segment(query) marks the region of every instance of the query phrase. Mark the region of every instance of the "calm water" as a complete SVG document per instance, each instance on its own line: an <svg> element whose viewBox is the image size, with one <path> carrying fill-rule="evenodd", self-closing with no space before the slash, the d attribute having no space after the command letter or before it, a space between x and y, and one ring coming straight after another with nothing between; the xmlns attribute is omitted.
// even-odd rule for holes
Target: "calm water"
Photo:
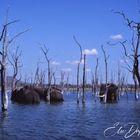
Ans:
<svg viewBox="0 0 140 140"><path fill-rule="evenodd" d="M64 97L65 101L61 104L50 104L43 102L38 105L24 105L14 104L9 101L9 108L7 113L0 112L0 140L96 140L125 139L124 137L130 128L129 123L135 123L134 127L140 127L140 101L135 102L133 96L129 95L128 101L126 96L121 97L119 103L115 104L101 104L97 98L96 103L91 93L86 94L86 102L84 107L81 103L78 106L76 103L76 94L71 93L69 94L65 94ZM123 127L127 131L119 133L112 137L105 137L104 133L107 128L113 126L116 122L120 122L119 126L117 126L117 129L111 129L105 133L105 134L109 136L113 134L117 133L118 128ZM140 139L139 135L135 133L134 135L127 139Z"/></svg>

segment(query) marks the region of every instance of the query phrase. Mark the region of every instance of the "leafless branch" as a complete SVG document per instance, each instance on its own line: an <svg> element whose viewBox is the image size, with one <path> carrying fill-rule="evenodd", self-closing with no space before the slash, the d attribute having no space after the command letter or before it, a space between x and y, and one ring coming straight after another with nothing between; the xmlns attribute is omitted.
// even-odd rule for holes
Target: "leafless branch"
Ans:
<svg viewBox="0 0 140 140"><path fill-rule="evenodd" d="M20 79L18 80L16 79L19 71L19 68L23 67L22 66L19 60L19 59L21 56L22 51L19 51L19 47L17 47L14 53L10 53L11 55L11 59L8 58L9 61L13 68L13 73L12 86L12 90L14 90L16 88L17 84Z"/></svg>
<svg viewBox="0 0 140 140"><path fill-rule="evenodd" d="M102 44L101 48L104 56L105 66L106 79L106 84L107 86L108 78L108 62L107 62L109 58L109 55L107 55L105 50Z"/></svg>
<svg viewBox="0 0 140 140"><path fill-rule="evenodd" d="M137 21L136 23L135 21L128 19L130 18L127 18L123 11L119 12L112 10L112 12L115 12L113 13L118 14L122 16L126 22L128 27L130 27L132 30L132 28L136 28Z"/></svg>
<svg viewBox="0 0 140 140"><path fill-rule="evenodd" d="M13 37L11 38L13 39L9 40L9 42L7 43L11 44L16 38L30 30L31 29L27 29L17 34Z"/></svg>
<svg viewBox="0 0 140 140"><path fill-rule="evenodd" d="M19 20L16 20L12 21L8 23L7 22L4 26L3 24L3 28L0 36L0 43L3 38L4 34L4 33L7 27L12 24L18 22L19 22Z"/></svg>

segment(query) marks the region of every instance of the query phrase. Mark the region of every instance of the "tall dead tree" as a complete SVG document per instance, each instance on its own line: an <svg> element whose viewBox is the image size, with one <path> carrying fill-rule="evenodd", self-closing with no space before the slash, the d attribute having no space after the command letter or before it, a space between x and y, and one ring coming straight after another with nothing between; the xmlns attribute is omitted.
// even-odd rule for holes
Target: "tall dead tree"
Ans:
<svg viewBox="0 0 140 140"><path fill-rule="evenodd" d="M102 44L101 48L104 56L105 68L105 82L106 86L108 82L108 61L109 55L107 55L105 50Z"/></svg>
<svg viewBox="0 0 140 140"><path fill-rule="evenodd" d="M98 58L97 56L96 63L95 70L96 71L92 72L92 93L93 91L96 95L98 84Z"/></svg>
<svg viewBox="0 0 140 140"><path fill-rule="evenodd" d="M95 87L95 78L93 70L91 73L92 78L91 79L92 91L93 95L95 92L94 93Z"/></svg>
<svg viewBox="0 0 140 140"><path fill-rule="evenodd" d="M37 63L37 67L35 72L34 81L35 86L38 86L39 84L39 63Z"/></svg>
<svg viewBox="0 0 140 140"><path fill-rule="evenodd" d="M118 85L118 96L119 94L118 99L120 98L120 93L122 85L121 84L121 74L120 63L118 61L118 73L117 71L118 75L118 83L117 81Z"/></svg>
<svg viewBox="0 0 140 140"><path fill-rule="evenodd" d="M137 86L138 84L140 89L140 78L139 63L140 53L139 55L140 51L139 49L140 47L140 22L137 22L133 20L131 20L127 17L126 16L123 11L121 12L116 12L112 11L115 13L121 15L129 28L133 33L132 35L131 44L127 44L126 46L127 40L123 41L124 42L119 42L123 48L124 49L124 53L125 57L131 61L131 63L126 62L128 71L132 73L132 75L135 87L135 99L137 99ZM129 45L131 49L131 52L128 53L128 50L127 45Z"/></svg>
<svg viewBox="0 0 140 140"><path fill-rule="evenodd" d="M68 71L66 79L66 88L68 92L69 89L69 81L70 73Z"/></svg>
<svg viewBox="0 0 140 140"><path fill-rule="evenodd" d="M20 32L15 35L11 38L8 36L8 29L9 25L13 24L14 23L18 22L18 20L15 20L11 22L8 22L8 12L7 10L6 22L3 26L2 30L0 34L0 41L2 48L0 52L1 58L0 62L1 70L0 69L1 77L1 95L2 111L3 111L7 110L8 106L8 96L6 92L6 88L7 82L6 84L7 78L6 74L7 72L7 65L8 53L8 49L9 47L15 39L21 35L29 30L29 29L26 30L22 32Z"/></svg>
<svg viewBox="0 0 140 140"><path fill-rule="evenodd" d="M45 82L45 76L46 78L45 73L45 71L41 69L39 75L39 84L40 86L44 86Z"/></svg>
<svg viewBox="0 0 140 140"><path fill-rule="evenodd" d="M27 74L28 73L25 73L24 80L24 85L30 84L29 83L30 80L28 79L30 79Z"/></svg>
<svg viewBox="0 0 140 140"><path fill-rule="evenodd" d="M123 68L125 68L132 74L132 78L134 82L134 87L135 99L139 98L137 96L137 87L138 83L139 83L139 87L140 89L140 84L137 77L138 76L139 78L139 71L138 73L139 69L138 71L139 67L139 62L138 55L139 55L137 51L135 53L135 50L132 51L134 51L133 54L130 55L127 51L126 46L126 41L122 42L119 43L123 46L124 50L125 57L131 61L131 63L128 63L126 59L125 61L126 67Z"/></svg>
<svg viewBox="0 0 140 140"><path fill-rule="evenodd" d="M100 86L103 82L103 79L102 70L100 73Z"/></svg>
<svg viewBox="0 0 140 140"><path fill-rule="evenodd" d="M79 96L80 92L79 94L80 90L80 65L82 61L82 47L78 41L77 40L75 36L73 36L73 38L75 42L78 46L80 51L80 56L79 61L77 65L77 103L79 103L79 99L80 95Z"/></svg>
<svg viewBox="0 0 140 140"><path fill-rule="evenodd" d="M65 76L65 72L63 71L61 71L61 77L60 82L61 90L64 91L65 81L64 82Z"/></svg>
<svg viewBox="0 0 140 140"><path fill-rule="evenodd" d="M97 92L98 80L98 65L99 61L97 57L96 61L95 72L95 77L94 75L95 79L94 92L95 94Z"/></svg>
<svg viewBox="0 0 140 140"><path fill-rule="evenodd" d="M53 85L56 86L56 79L55 72L53 72L52 75L53 81Z"/></svg>
<svg viewBox="0 0 140 140"><path fill-rule="evenodd" d="M111 70L111 77L110 82L113 83L114 83L114 78L115 80L113 70Z"/></svg>
<svg viewBox="0 0 140 140"><path fill-rule="evenodd" d="M35 86L39 86L43 87L45 82L45 71L41 69L40 71L39 64L38 62L37 65L37 66L34 78L34 82Z"/></svg>
<svg viewBox="0 0 140 140"><path fill-rule="evenodd" d="M9 59L9 61L13 68L13 75L12 80L12 84L11 88L13 92L17 87L18 82L21 80L21 75L19 79L17 79L17 76L19 72L19 70L22 66L22 65L19 59L20 59L21 55L21 51L19 51L19 47L17 47L14 53L11 54L11 59Z"/></svg>
<svg viewBox="0 0 140 140"><path fill-rule="evenodd" d="M104 56L105 68L105 80L106 88L106 92L105 92L107 95L108 86L107 87L108 79L108 61L109 55L107 55L105 50L102 44L101 48ZM107 96L106 94L105 97L105 104L106 102Z"/></svg>
<svg viewBox="0 0 140 140"><path fill-rule="evenodd" d="M41 49L44 55L47 62L47 66L48 76L48 99L50 102L50 95L51 85L52 75L53 77L51 70L51 60L48 56L48 51L49 51L46 46L45 44L43 49L43 47L41 47Z"/></svg>
<svg viewBox="0 0 140 140"><path fill-rule="evenodd" d="M120 86L119 90L122 92L123 91L125 91L127 85L125 84L127 83L126 80L127 82L126 76L127 75L123 73L120 78Z"/></svg>
<svg viewBox="0 0 140 140"><path fill-rule="evenodd" d="M85 101L85 90L86 76L86 54L82 54L84 55L84 59L83 72L83 81L82 90L83 88L82 97L82 102L84 105Z"/></svg>

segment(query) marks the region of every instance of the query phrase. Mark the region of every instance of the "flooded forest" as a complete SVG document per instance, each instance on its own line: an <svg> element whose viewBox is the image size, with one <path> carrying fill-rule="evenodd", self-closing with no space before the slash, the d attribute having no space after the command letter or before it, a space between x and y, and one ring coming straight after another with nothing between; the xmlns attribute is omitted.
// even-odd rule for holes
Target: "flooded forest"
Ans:
<svg viewBox="0 0 140 140"><path fill-rule="evenodd" d="M86 43L82 40L84 35L80 37L78 33L73 33L70 39L74 47L69 47L62 54L58 53L64 50L60 47L54 49L58 56L68 56L77 59L72 61L64 59L69 67L59 69L60 63L56 61L55 56L51 53L51 49L54 50L48 44L37 40L34 42L38 49L37 51L29 46L25 46L31 54L27 59L28 66L23 62L25 51L20 45L16 45L16 41L24 42L24 38L33 37L27 35L32 32L35 25L28 26L21 30L17 29L23 25L24 20L15 19L11 19L12 11L9 6L5 12L4 19L0 26L0 99L1 97L0 105L1 109L0 114L0 140L25 140L29 139L36 140L91 140L97 139L101 140L106 139L139 139L140 135L139 125L140 111L140 65L140 25L139 18L135 18L130 14L122 10L110 9L108 16L112 15L114 19L117 18L118 23L115 25L112 24L112 28L117 29L120 23L127 33L129 32L127 39L120 34L113 35L108 39L96 45L97 47L87 49ZM119 61L113 63L113 56L116 56ZM32 57L35 55L39 55L39 59L37 61ZM38 19L40 24L39 31L41 28L41 24L43 24L43 20ZM106 26L103 22L99 28L106 28ZM59 35L58 40L53 37L54 43L59 40ZM60 6L56 6L54 12ZM95 33L95 37L98 37L98 33ZM28 71L24 72L25 66ZM63 9L66 5L62 5ZM31 16L29 20L33 20ZM41 35L41 31L37 33ZM36 62L32 62L33 58ZM31 73L30 69L34 69ZM47 28L46 32L50 30ZM68 27L72 30L71 26ZM112 49L115 48L116 52ZM91 66L89 70L89 65Z"/></svg>

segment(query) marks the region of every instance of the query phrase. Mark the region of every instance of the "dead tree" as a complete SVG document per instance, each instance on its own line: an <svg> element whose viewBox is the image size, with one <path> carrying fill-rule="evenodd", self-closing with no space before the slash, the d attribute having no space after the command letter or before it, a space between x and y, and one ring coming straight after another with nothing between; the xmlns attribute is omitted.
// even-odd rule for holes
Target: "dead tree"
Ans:
<svg viewBox="0 0 140 140"><path fill-rule="evenodd" d="M26 72L25 74L24 81L24 85L30 84L29 83L29 79L30 79L27 74Z"/></svg>
<svg viewBox="0 0 140 140"><path fill-rule="evenodd" d="M92 77L91 81L92 87L92 92L94 95L95 91L94 93L95 89L95 81L94 72L92 71L91 73Z"/></svg>
<svg viewBox="0 0 140 140"><path fill-rule="evenodd" d="M108 61L109 55L107 55L105 50L102 44L101 48L104 56L105 68L105 82L106 86L108 82Z"/></svg>
<svg viewBox="0 0 140 140"><path fill-rule="evenodd" d="M112 69L111 72L111 77L110 82L113 83L114 83L114 74Z"/></svg>
<svg viewBox="0 0 140 140"><path fill-rule="evenodd" d="M124 53L126 58L130 60L131 62L129 65L128 62L126 62L128 71L132 73L133 80L135 85L135 99L137 99L137 86L138 84L140 89L140 76L139 65L139 61L140 53L139 55L140 41L140 22L135 22L134 20L130 20L124 13L125 12L114 12L113 10L113 12L118 14L122 16L130 30L134 32L133 33L131 41L131 46L129 43L131 50L131 51L132 52L128 53L126 45L127 40L123 41L124 42L119 42L122 46L124 49Z"/></svg>
<svg viewBox="0 0 140 140"><path fill-rule="evenodd" d="M45 71L41 69L40 71L39 64L38 62L37 65L37 66L34 78L34 85L37 86L42 86L43 88L45 81Z"/></svg>
<svg viewBox="0 0 140 140"><path fill-rule="evenodd" d="M42 87L44 86L45 80L45 71L44 70L40 70L39 72L38 79L38 85Z"/></svg>
<svg viewBox="0 0 140 140"><path fill-rule="evenodd" d="M121 81L121 74L120 63L118 61L118 73L117 71L118 75L117 73L118 77L118 82L117 80L118 86L118 96L119 94L118 98L119 100L120 96L120 93L122 85L120 84L122 84Z"/></svg>
<svg viewBox="0 0 140 140"><path fill-rule="evenodd" d="M120 78L120 85L119 83L120 87L119 89L122 93L125 89L126 85L127 82L125 81L127 81L126 76L125 74L122 74Z"/></svg>
<svg viewBox="0 0 140 140"><path fill-rule="evenodd" d="M13 92L17 87L18 82L21 80L21 75L19 79L17 79L17 76L19 72L19 70L22 66L22 65L19 59L20 59L21 55L21 53L23 52L19 51L19 47L17 47L15 52L11 54L11 59L9 59L9 61L11 65L13 68L13 75L12 80L12 84L11 88Z"/></svg>
<svg viewBox="0 0 140 140"><path fill-rule="evenodd" d="M48 78L48 99L50 102L50 97L51 83L52 78L51 65L51 60L48 56L48 50L45 44L43 49L43 47L41 47L41 49L44 55L47 62Z"/></svg>
<svg viewBox="0 0 140 140"><path fill-rule="evenodd" d="M53 72L52 75L53 81L53 85L56 86L56 79L55 72Z"/></svg>
<svg viewBox="0 0 140 140"><path fill-rule="evenodd" d="M83 88L82 97L82 102L84 105L85 101L85 87L86 83L85 85L86 81L85 83L86 79L86 54L84 54L84 59L83 72L83 81L82 90Z"/></svg>
<svg viewBox="0 0 140 140"><path fill-rule="evenodd" d="M65 80L65 72L63 71L61 71L61 75L60 84L62 92L64 89L65 83L64 78Z"/></svg>
<svg viewBox="0 0 140 140"><path fill-rule="evenodd" d="M18 22L18 20L15 20L11 22L8 22L8 12L7 10L6 22L2 29L2 32L0 34L0 41L2 46L2 50L0 52L1 58L0 63L1 69L0 73L1 71L1 97L2 109L3 111L7 110L8 106L8 96L6 92L6 82L7 78L6 73L7 67L8 51L9 46L10 46L15 39L21 35L29 30L29 29L22 32L17 33L17 34L10 39L8 36L8 29L9 25L13 24L14 23Z"/></svg>
<svg viewBox="0 0 140 140"><path fill-rule="evenodd" d="M69 81L70 73L68 71L66 79L66 88L68 92L69 89Z"/></svg>
<svg viewBox="0 0 140 140"><path fill-rule="evenodd" d="M32 71L30 73L30 77L29 78L30 82L29 82L32 87L34 84L34 75Z"/></svg>
<svg viewBox="0 0 140 140"><path fill-rule="evenodd" d="M48 65L47 69L48 67L47 71L48 69L48 85L51 85L51 70L50 63L51 65L50 61L52 60L48 57L48 50L44 44L44 48L41 48L47 62L47 67Z"/></svg>
<svg viewBox="0 0 140 140"><path fill-rule="evenodd" d="M35 72L34 81L34 85L37 86L39 85L39 63L37 63L37 67Z"/></svg>
<svg viewBox="0 0 140 140"><path fill-rule="evenodd" d="M80 50L80 56L79 61L77 65L77 103L79 103L79 98L80 94L79 96L80 88L80 65L82 61L82 48L80 44L77 40L75 36L73 36L73 38L75 42L78 46Z"/></svg>
<svg viewBox="0 0 140 140"><path fill-rule="evenodd" d="M96 62L95 70L96 71L92 72L92 93L93 91L96 95L98 84L98 59L97 57Z"/></svg>
<svg viewBox="0 0 140 140"><path fill-rule="evenodd" d="M126 58L124 59L129 59L131 62L132 63L128 63L127 60L125 60L126 68L124 65L123 67L127 69L131 74L132 72L132 76L134 83L134 87L135 99L137 99L137 88L138 82L139 84L139 88L140 86L140 84L137 77L138 74L139 76L138 68L139 70L139 62L138 55L139 55L137 51L136 52L134 47L133 49L134 49L132 53L134 54L129 55L131 54L128 54L125 43L127 42L125 40L124 42L120 42L120 43L123 47L124 49L124 53Z"/></svg>
<svg viewBox="0 0 140 140"><path fill-rule="evenodd" d="M120 85L121 81L120 83L121 80L121 74L120 63L118 63L118 88L121 84Z"/></svg>
<svg viewBox="0 0 140 140"><path fill-rule="evenodd" d="M108 93L107 92L108 88L107 90L108 77L108 61L109 55L107 55L105 50L104 49L103 44L101 47L104 57L105 67L105 80L106 88L106 92L104 93ZM105 104L106 102L107 94L106 96L105 94Z"/></svg>
<svg viewBox="0 0 140 140"><path fill-rule="evenodd" d="M99 61L97 57L96 61L95 72L95 77L94 75L95 79L94 92L95 94L97 92L98 82L98 62L99 64L98 60Z"/></svg>
<svg viewBox="0 0 140 140"><path fill-rule="evenodd" d="M103 82L103 79L102 70L100 73L100 86Z"/></svg>

